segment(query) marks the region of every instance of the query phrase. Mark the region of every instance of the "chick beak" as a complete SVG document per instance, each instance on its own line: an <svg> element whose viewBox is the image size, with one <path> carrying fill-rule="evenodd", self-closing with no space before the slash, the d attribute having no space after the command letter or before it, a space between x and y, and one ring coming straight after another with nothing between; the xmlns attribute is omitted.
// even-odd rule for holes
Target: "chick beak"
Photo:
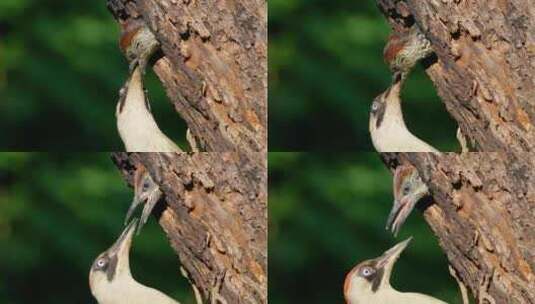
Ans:
<svg viewBox="0 0 535 304"><path fill-rule="evenodd" d="M393 266L403 251L408 245L412 239L411 237L399 243L385 252L382 256L378 258L377 263L377 268L382 268L384 271L384 275L383 282L389 282Z"/></svg>
<svg viewBox="0 0 535 304"><path fill-rule="evenodd" d="M393 206L387 220L387 224L386 228L391 230L395 237L398 233L398 232L412 210L415 204L411 204L410 197L405 197L399 200L394 200Z"/></svg>
<svg viewBox="0 0 535 304"><path fill-rule="evenodd" d="M147 222L149 217L151 214L153 209L160 199L162 195L162 193L158 186L154 186L150 191L150 192L147 196L145 205L143 209L139 225L138 226L137 232L139 235L139 232L143 225Z"/></svg>
<svg viewBox="0 0 535 304"><path fill-rule="evenodd" d="M145 168L141 166L135 171L134 176L134 197L126 215L124 224L126 225L129 221L138 206L144 202L145 198L143 195L143 177L145 173Z"/></svg>
<svg viewBox="0 0 535 304"><path fill-rule="evenodd" d="M394 200L392 208L387 220L386 229L391 230L395 237L414 208L418 201L427 195L428 191L426 186L424 186L410 194L399 199Z"/></svg>
<svg viewBox="0 0 535 304"><path fill-rule="evenodd" d="M133 200L127 212L124 223L125 225L128 223L134 212L137 208L143 201L139 194L138 196L137 189L133 199Z"/></svg>
<svg viewBox="0 0 535 304"><path fill-rule="evenodd" d="M399 200L395 199L392 205L392 208L387 219L386 226L386 230L392 230L393 232L393 223L397 222L398 217L401 209L402 209L402 203L400 203L404 200Z"/></svg>

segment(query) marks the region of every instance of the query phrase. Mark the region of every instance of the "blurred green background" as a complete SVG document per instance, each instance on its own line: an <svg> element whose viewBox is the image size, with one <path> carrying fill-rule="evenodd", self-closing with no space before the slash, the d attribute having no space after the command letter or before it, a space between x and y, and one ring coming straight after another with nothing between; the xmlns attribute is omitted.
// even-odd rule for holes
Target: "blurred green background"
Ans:
<svg viewBox="0 0 535 304"><path fill-rule="evenodd" d="M336 0L269 0L269 151L327 151L331 150L368 151L373 149L368 131L368 113L373 99L387 88L391 79L388 68L383 62L382 53L390 28L374 0L358 1ZM437 96L432 83L420 66L411 75L402 95L405 121L412 132L440 150L455 151L459 149L455 137L456 125Z"/></svg>
<svg viewBox="0 0 535 304"><path fill-rule="evenodd" d="M365 260L377 257L396 243L413 236L413 240L395 265L391 282L397 290L426 293L450 303L461 303L457 284L449 274L446 257L440 249L436 239L426 224L420 211L416 211L409 217L396 239L385 228L385 223L393 200L391 175L375 153L269 153L269 301L276 304L313 303L343 303L343 284L345 276L354 266Z"/></svg>
<svg viewBox="0 0 535 304"><path fill-rule="evenodd" d="M119 31L118 25L106 8L106 1L32 0L1 0L0 8L0 151L26 150L115 151L123 148L116 129L115 116L115 106L118 99L118 91L127 77L128 66L118 47ZM162 130L180 145L185 141L185 125L168 101L162 86L149 68L147 86L149 92L153 113Z"/></svg>
<svg viewBox="0 0 535 304"><path fill-rule="evenodd" d="M113 244L123 228L124 217L134 193L123 180L107 153L79 154L0 153L0 304L42 303L47 304L97 303L90 294L88 279L89 270L94 259ZM169 245L165 236L155 219L151 218L140 235L134 238L130 262L133 275L139 282L159 289L183 303L194 303L193 293L186 280L180 275L178 258Z"/></svg>

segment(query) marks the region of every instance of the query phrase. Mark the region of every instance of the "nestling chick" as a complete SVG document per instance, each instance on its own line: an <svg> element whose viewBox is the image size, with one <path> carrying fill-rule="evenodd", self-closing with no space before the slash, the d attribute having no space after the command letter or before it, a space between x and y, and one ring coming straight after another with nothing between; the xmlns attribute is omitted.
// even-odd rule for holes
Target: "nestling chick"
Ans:
<svg viewBox="0 0 535 304"><path fill-rule="evenodd" d="M151 30L147 27L143 21L134 20L123 26L119 45L129 62L131 72L138 65L140 66L142 74L144 74L148 62L154 53L160 48L160 44Z"/></svg>
<svg viewBox="0 0 535 304"><path fill-rule="evenodd" d="M126 214L125 223L127 223L133 214L136 208L141 204L145 204L143 208L141 219L137 229L138 233L147 221L155 206L162 196L163 194L158 185L154 181L148 171L143 166L139 166L134 174L134 198Z"/></svg>
<svg viewBox="0 0 535 304"><path fill-rule="evenodd" d="M396 237L401 227L417 203L422 198L429 195L429 191L427 186L420 177L415 167L408 165L402 165L397 167L394 174L393 185L394 199L393 206L387 220L386 228L391 230Z"/></svg>
<svg viewBox="0 0 535 304"><path fill-rule="evenodd" d="M393 74L393 83L398 79L405 79L417 62L427 57L433 53L433 50L430 42L420 30L417 25L413 25L410 29L404 32L394 32L389 37L383 52L385 62L388 64Z"/></svg>

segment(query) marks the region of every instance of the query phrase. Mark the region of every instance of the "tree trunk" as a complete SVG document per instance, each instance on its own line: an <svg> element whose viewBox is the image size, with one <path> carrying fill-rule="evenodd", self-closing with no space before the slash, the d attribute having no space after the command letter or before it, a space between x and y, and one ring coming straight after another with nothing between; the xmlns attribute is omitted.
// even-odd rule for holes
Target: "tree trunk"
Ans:
<svg viewBox="0 0 535 304"><path fill-rule="evenodd" d="M525 153L518 157L514 154L494 153L433 154L429 153L386 153L382 155L384 163L392 169L400 164L410 164L414 165L429 188L434 201L422 208L426 220L439 239L441 245L457 275L481 303L535 303L535 171L535 154Z"/></svg>
<svg viewBox="0 0 535 304"><path fill-rule="evenodd" d="M174 249L178 255L192 282L200 291L204 300L210 299L213 291L220 294L228 303L267 303L267 170L265 153L256 153L257 157L248 158L236 153L226 153L115 153L112 158L130 185L132 185L134 170L141 165L147 169L164 194L165 204L155 212ZM216 287L221 283L221 289Z"/></svg>
<svg viewBox="0 0 535 304"><path fill-rule="evenodd" d="M142 18L151 29L161 43L163 56L154 64L154 70L162 82L172 103L177 111L187 124L191 134L188 138L193 150L216 152L228 151L265 152L267 144L267 8L265 0L224 1L210 0L108 0L108 7L119 23L123 24L132 19Z"/></svg>
<svg viewBox="0 0 535 304"><path fill-rule="evenodd" d="M413 0L377 0L380 8L396 31L416 23L432 44L438 60L434 63L430 61L427 71L446 107L477 151L507 151L521 159L521 152L535 150L535 23L535 6L532 0L476 1L431 0L427 1Z"/></svg>

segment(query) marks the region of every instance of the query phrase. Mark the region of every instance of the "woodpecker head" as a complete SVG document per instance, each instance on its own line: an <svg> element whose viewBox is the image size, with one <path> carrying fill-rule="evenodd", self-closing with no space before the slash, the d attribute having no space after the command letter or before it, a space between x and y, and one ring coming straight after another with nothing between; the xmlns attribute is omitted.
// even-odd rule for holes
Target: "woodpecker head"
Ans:
<svg viewBox="0 0 535 304"><path fill-rule="evenodd" d="M396 235L418 201L429 194L429 191L427 186L421 179L415 167L408 165L401 165L396 168L394 175L393 183L394 201L393 206L387 221L387 229L390 229Z"/></svg>
<svg viewBox="0 0 535 304"><path fill-rule="evenodd" d="M393 73L393 83L399 78L404 79L412 69L417 62L429 56L433 52L431 43L419 29L417 25L413 25L410 29L402 32L393 32L389 37L383 52L385 62L388 64Z"/></svg>
<svg viewBox="0 0 535 304"><path fill-rule="evenodd" d="M162 193L158 185L154 181L149 173L144 166L139 166L136 170L134 174L134 198L128 211L126 216L125 223L128 221L134 212L138 205L145 204L142 214L140 222L138 226L138 232L147 221L154 207L161 197Z"/></svg>
<svg viewBox="0 0 535 304"><path fill-rule="evenodd" d="M132 241L133 234L137 223L137 218L128 224L114 244L107 250L98 256L91 267L89 276L90 288L94 296L100 301L101 297L108 292L110 292L110 286L122 278L126 277L131 278L131 275L129 263L129 253Z"/></svg>
<svg viewBox="0 0 535 304"><path fill-rule="evenodd" d="M373 100L370 111L370 131L380 128L384 120L387 113L388 104L398 102L396 103L400 103L400 92L402 84L402 78L400 78L392 84L387 90L379 95Z"/></svg>
<svg viewBox="0 0 535 304"><path fill-rule="evenodd" d="M159 49L160 45L155 36L148 27L142 20L133 20L122 25L122 31L119 45L130 64L130 69L131 71L139 64L142 73L144 74L147 63L155 52Z"/></svg>
<svg viewBox="0 0 535 304"><path fill-rule="evenodd" d="M347 304L380 303L376 301L384 289L391 289L390 283L390 279L393 267L402 252L407 246L412 238L409 238L388 250L380 257L362 262L352 269L346 276L344 286L344 296Z"/></svg>

